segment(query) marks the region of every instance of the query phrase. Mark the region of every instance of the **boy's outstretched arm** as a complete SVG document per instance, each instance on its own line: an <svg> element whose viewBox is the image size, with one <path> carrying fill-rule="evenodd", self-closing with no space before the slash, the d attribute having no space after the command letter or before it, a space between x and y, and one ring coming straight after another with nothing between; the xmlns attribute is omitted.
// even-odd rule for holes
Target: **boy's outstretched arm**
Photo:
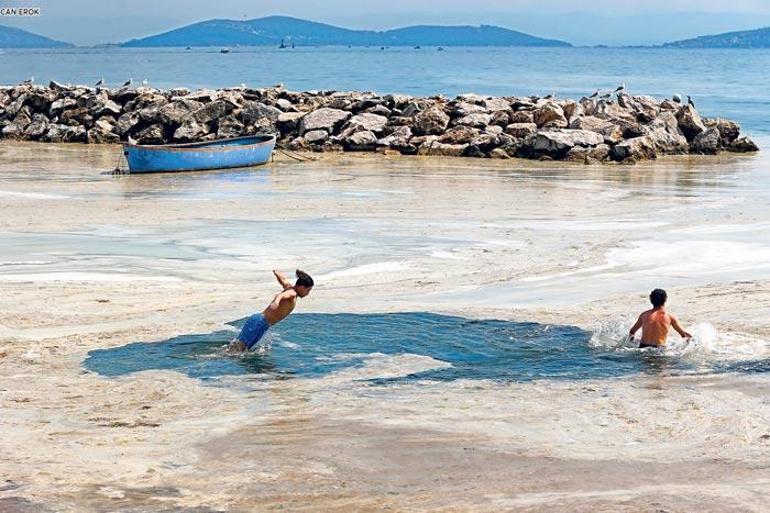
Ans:
<svg viewBox="0 0 770 513"><path fill-rule="evenodd" d="M641 328L643 323L642 320L642 316L640 315L637 320L635 324L630 328L629 333L630 338L633 339L635 335L636 332Z"/></svg>
<svg viewBox="0 0 770 513"><path fill-rule="evenodd" d="M292 285L286 278L283 274L276 270L272 271L277 280L284 290L289 290L287 289L292 288Z"/></svg>
<svg viewBox="0 0 770 513"><path fill-rule="evenodd" d="M682 338L688 339L692 338L692 335L683 329L679 322L677 318L673 316L671 316L671 323L673 328L679 333Z"/></svg>

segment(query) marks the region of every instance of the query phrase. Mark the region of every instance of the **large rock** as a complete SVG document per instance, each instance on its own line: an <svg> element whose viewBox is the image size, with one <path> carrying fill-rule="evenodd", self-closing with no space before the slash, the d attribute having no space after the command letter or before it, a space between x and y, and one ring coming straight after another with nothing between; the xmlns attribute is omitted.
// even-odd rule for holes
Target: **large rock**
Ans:
<svg viewBox="0 0 770 513"><path fill-rule="evenodd" d="M706 127L697 111L691 105L685 105L676 113L676 117L679 126L688 141L692 141L695 137L706 130Z"/></svg>
<svg viewBox="0 0 770 513"><path fill-rule="evenodd" d="M468 126L457 126L450 129L440 136L439 137L438 142L449 144L468 144L479 134L478 130Z"/></svg>
<svg viewBox="0 0 770 513"><path fill-rule="evenodd" d="M304 135L308 131L321 129L331 133L346 120L351 116L351 112L330 108L321 108L305 115L301 120L299 126L300 135Z"/></svg>
<svg viewBox="0 0 770 513"><path fill-rule="evenodd" d="M465 152L468 146L467 144L446 144L435 140L431 141L427 141L421 144L418 149L418 154L421 155L444 156L453 156L455 157L462 156Z"/></svg>
<svg viewBox="0 0 770 513"><path fill-rule="evenodd" d="M460 101L453 105L452 106L451 117L461 117L466 116L470 114L477 113L486 113L487 111L486 107L474 103L470 103L465 101Z"/></svg>
<svg viewBox="0 0 770 513"><path fill-rule="evenodd" d="M506 126L505 133L510 135L518 139L523 139L537 132L537 125L534 123L529 123L525 122L523 123L512 123Z"/></svg>
<svg viewBox="0 0 770 513"><path fill-rule="evenodd" d="M122 136L130 132L132 128L138 124L140 120L138 113L130 112L126 112L118 118L116 126L114 130L118 135Z"/></svg>
<svg viewBox="0 0 770 513"><path fill-rule="evenodd" d="M410 141L412 134L411 128L407 126L396 126L391 129L388 135L378 140L377 145L383 147L389 147L405 154L413 154L417 152L417 147L411 144Z"/></svg>
<svg viewBox="0 0 770 513"><path fill-rule="evenodd" d="M490 98L485 98L482 103L486 110L491 113L499 111L507 111L511 108L510 104L506 99L497 97L492 97Z"/></svg>
<svg viewBox="0 0 770 513"><path fill-rule="evenodd" d="M300 121L306 114L305 112L288 112L280 114L275 124L280 133L284 136L296 132L298 129Z"/></svg>
<svg viewBox="0 0 770 513"><path fill-rule="evenodd" d="M266 119L272 124L277 122L283 113L280 109L260 102L252 101L248 101L244 105L240 113L240 118L243 123L247 125L256 123L259 121Z"/></svg>
<svg viewBox="0 0 770 513"><path fill-rule="evenodd" d="M472 113L457 119L452 122L456 125L464 125L473 127L478 128L483 128L490 124L491 120L491 115L486 113L476 112L478 113Z"/></svg>
<svg viewBox="0 0 770 513"><path fill-rule="evenodd" d="M752 140L748 137L743 137L737 139L731 143L727 148L730 151L740 153L747 153L760 151L758 145Z"/></svg>
<svg viewBox="0 0 770 513"><path fill-rule="evenodd" d="M163 144L166 142L164 129L162 125L158 124L154 124L143 129L136 134L135 139L142 144Z"/></svg>
<svg viewBox="0 0 770 513"><path fill-rule="evenodd" d="M719 130L715 127L705 129L707 130L695 136L691 144L691 153L714 155L721 149L721 138Z"/></svg>
<svg viewBox="0 0 770 513"><path fill-rule="evenodd" d="M449 124L450 118L443 110L437 107L433 107L422 111L415 115L413 129L415 133L422 135L435 135L443 133Z"/></svg>
<svg viewBox="0 0 770 513"><path fill-rule="evenodd" d="M365 130L363 131L358 131L345 138L342 142L344 149L351 151L364 151L373 150L377 145L378 140L374 133Z"/></svg>
<svg viewBox="0 0 770 513"><path fill-rule="evenodd" d="M48 112L50 117L54 117L59 115L65 110L71 109L77 105L77 100L73 98L59 98L51 103L50 107Z"/></svg>
<svg viewBox="0 0 770 513"><path fill-rule="evenodd" d="M30 124L25 127L24 132L24 137L31 139L36 139L46 133L48 128L49 122L45 115L41 114L35 114Z"/></svg>
<svg viewBox="0 0 770 513"><path fill-rule="evenodd" d="M536 155L547 155L553 158L561 158L574 146L590 147L604 143L604 137L597 133L585 130L574 130L557 129L540 132L532 136L531 146L533 151Z"/></svg>
<svg viewBox="0 0 770 513"><path fill-rule="evenodd" d="M178 141L196 141L201 139L201 138L209 133L209 128L205 123L200 123L194 119L187 119L173 132L173 138ZM120 119L117 124L120 125Z"/></svg>
<svg viewBox="0 0 770 513"><path fill-rule="evenodd" d="M325 143L329 138L329 133L325 130L319 129L315 129L317 130L312 130L304 134L303 138L306 143L310 144L319 145Z"/></svg>
<svg viewBox="0 0 770 513"><path fill-rule="evenodd" d="M202 108L203 103L183 97L179 99L168 103L162 106L158 110L157 117L160 122L167 125L180 125L192 116L192 114Z"/></svg>
<svg viewBox="0 0 770 513"><path fill-rule="evenodd" d="M554 103L545 103L533 110L533 119L539 128L565 128L569 125L562 108L558 105Z"/></svg>
<svg viewBox="0 0 770 513"><path fill-rule="evenodd" d="M192 114L192 119L199 123L210 123L228 114L234 110L235 106L230 101L224 100L215 100L206 104Z"/></svg>
<svg viewBox="0 0 770 513"><path fill-rule="evenodd" d="M534 116L532 111L517 111L509 114L509 119L511 124L522 123L534 123Z"/></svg>
<svg viewBox="0 0 770 513"><path fill-rule="evenodd" d="M606 140L614 144L620 141L623 137L623 129L617 124L611 122L611 121L594 116L582 116L572 120L570 124L570 128L575 129L579 129L591 131L604 136Z"/></svg>
<svg viewBox="0 0 770 513"><path fill-rule="evenodd" d="M119 143L120 139L117 135L110 131L106 130L103 126L99 126L99 122L97 122L94 127L87 131L86 137L89 144Z"/></svg>
<svg viewBox="0 0 770 513"><path fill-rule="evenodd" d="M614 146L610 153L610 159L617 161L627 161L650 160L655 159L657 155L655 144L649 136L642 136L626 140Z"/></svg>
<svg viewBox="0 0 770 513"><path fill-rule="evenodd" d="M388 123L388 119L386 117L371 113L360 113L351 117L343 127L343 133L352 133L360 131L369 131L377 134L382 133Z"/></svg>
<svg viewBox="0 0 770 513"><path fill-rule="evenodd" d="M715 127L719 132L722 146L728 146L740 136L740 125L736 122L720 118L715 119L702 119L704 125L708 128Z"/></svg>
<svg viewBox="0 0 770 513"><path fill-rule="evenodd" d="M217 133L216 131L217 138L231 138L245 135L246 132L244 124L234 116L230 115L218 120L217 125Z"/></svg>

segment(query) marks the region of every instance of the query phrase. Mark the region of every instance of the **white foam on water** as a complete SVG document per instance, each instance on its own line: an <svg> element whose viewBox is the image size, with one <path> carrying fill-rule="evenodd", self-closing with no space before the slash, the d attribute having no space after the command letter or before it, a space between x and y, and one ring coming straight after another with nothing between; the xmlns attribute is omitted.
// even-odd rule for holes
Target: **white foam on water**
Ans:
<svg viewBox="0 0 770 513"><path fill-rule="evenodd" d="M667 339L663 354L706 364L710 363L748 361L770 358L770 341L748 334L737 332L718 332L714 326L707 322L701 322L689 328L685 327L694 337L689 340L683 339L672 330ZM596 348L611 351L649 351L649 349L638 349L639 339L631 340L627 334L636 319L630 316L620 316L600 323L593 329L589 344Z"/></svg>
<svg viewBox="0 0 770 513"><path fill-rule="evenodd" d="M388 355L381 353L372 353L363 355L364 359L360 366L346 368L332 374L326 379L336 382L345 382L361 380L398 378L432 370L451 368L452 364L427 356L408 353L392 355ZM347 360L356 356L348 354L346 355L335 355Z"/></svg>
<svg viewBox="0 0 770 513"><path fill-rule="evenodd" d="M132 282L143 281L166 282L177 282L182 280L180 278L167 276L146 276L102 273L74 272L50 272L46 273L24 274L4 274L0 275L0 282L32 282L36 283L43 282Z"/></svg>
<svg viewBox="0 0 770 513"><path fill-rule="evenodd" d="M316 277L316 280L320 280L329 281L338 278L345 278L384 272L392 272L405 270L409 268L409 266L402 262L382 262L380 263L375 263L362 265L338 271L335 271Z"/></svg>
<svg viewBox="0 0 770 513"><path fill-rule="evenodd" d="M15 197L33 199L67 199L70 197L65 195L42 193L23 192L15 191L10 191L0 190L0 197Z"/></svg>

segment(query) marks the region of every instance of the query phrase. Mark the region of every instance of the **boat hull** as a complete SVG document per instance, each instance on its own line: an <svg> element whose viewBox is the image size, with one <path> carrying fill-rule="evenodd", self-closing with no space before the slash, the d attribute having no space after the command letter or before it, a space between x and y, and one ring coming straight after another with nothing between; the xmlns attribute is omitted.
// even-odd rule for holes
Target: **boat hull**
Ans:
<svg viewBox="0 0 770 513"><path fill-rule="evenodd" d="M123 151L131 173L194 171L229 168L257 166L269 162L276 142L275 136L247 136L200 143L169 145L123 145Z"/></svg>

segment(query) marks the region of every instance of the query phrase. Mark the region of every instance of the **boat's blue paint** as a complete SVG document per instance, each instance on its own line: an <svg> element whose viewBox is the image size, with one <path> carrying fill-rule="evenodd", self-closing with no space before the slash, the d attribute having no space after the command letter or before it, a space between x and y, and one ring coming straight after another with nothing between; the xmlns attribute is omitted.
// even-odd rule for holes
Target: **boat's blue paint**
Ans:
<svg viewBox="0 0 770 513"><path fill-rule="evenodd" d="M137 173L173 171L187 171L256 166L266 163L270 158L276 142L275 135L257 135L197 143L166 145L138 145L126 144L122 147L131 173Z"/></svg>

